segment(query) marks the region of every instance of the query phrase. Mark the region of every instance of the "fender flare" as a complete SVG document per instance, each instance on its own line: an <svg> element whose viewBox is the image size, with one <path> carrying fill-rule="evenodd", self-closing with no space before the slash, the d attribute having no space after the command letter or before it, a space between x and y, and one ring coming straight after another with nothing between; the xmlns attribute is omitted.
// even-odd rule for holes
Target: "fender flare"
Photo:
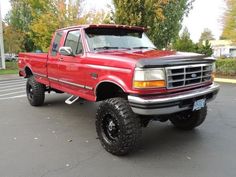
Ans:
<svg viewBox="0 0 236 177"><path fill-rule="evenodd" d="M25 74L25 79L27 76L26 69L29 68L29 69L32 73L33 75L33 71L32 68L28 65L26 65L23 70Z"/></svg>
<svg viewBox="0 0 236 177"><path fill-rule="evenodd" d="M97 89L99 86L100 85L103 83L110 83L115 85L119 87L123 90L124 93L127 93L128 88L124 81L121 79L115 76L107 76L109 77L105 77L101 79L100 80L96 85L94 89L94 94L97 95Z"/></svg>

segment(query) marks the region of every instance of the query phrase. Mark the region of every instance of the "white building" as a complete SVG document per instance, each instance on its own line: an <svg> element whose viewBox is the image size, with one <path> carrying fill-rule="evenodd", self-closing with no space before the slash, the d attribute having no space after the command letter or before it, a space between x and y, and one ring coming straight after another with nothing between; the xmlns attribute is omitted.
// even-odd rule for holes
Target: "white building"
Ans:
<svg viewBox="0 0 236 177"><path fill-rule="evenodd" d="M209 41L213 50L213 56L216 57L224 57L228 58L232 57L236 57L236 43L231 42L233 41L227 40L212 40L210 41Z"/></svg>

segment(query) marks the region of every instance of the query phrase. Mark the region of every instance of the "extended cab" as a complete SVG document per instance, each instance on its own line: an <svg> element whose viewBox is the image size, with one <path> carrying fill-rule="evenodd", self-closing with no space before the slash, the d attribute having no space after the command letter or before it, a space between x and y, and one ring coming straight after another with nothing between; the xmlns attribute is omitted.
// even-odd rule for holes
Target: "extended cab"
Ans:
<svg viewBox="0 0 236 177"><path fill-rule="evenodd" d="M215 98L219 90L219 86L213 82L214 76L214 59L206 57L202 55L190 53L182 53L171 51L158 50L148 38L145 33L146 28L117 25L83 25L56 30L50 46L49 52L45 54L33 53L20 53L18 62L19 66L19 74L27 79L26 91L29 102L32 106L39 106L43 105L46 91L54 91L58 93L65 92L72 95L65 103L71 104L79 98L94 102L102 101L97 111L96 118L96 128L98 136L104 148L109 152L118 155L124 155L131 151L137 143L141 134L141 128L147 126L150 120L157 120L163 122L170 120L177 128L190 130L200 125L205 120L207 112L207 103Z"/></svg>

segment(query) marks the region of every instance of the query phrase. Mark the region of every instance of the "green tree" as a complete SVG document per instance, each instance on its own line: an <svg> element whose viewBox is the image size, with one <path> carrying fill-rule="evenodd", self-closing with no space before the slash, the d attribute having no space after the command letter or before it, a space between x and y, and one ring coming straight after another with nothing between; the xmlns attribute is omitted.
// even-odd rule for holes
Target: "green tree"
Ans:
<svg viewBox="0 0 236 177"><path fill-rule="evenodd" d="M23 45L21 51L32 51L36 49L40 49L44 51L47 51L53 33L56 29L73 25L93 23L97 23L102 22L105 18L105 12L93 12L83 13L82 5L84 0L11 0L12 9L7 16L5 20L15 31L18 31L23 34L24 38Z"/></svg>
<svg viewBox="0 0 236 177"><path fill-rule="evenodd" d="M4 44L5 52L8 53L17 53L21 51L24 39L24 34L20 31L16 30L11 26L5 26L5 24L3 28Z"/></svg>
<svg viewBox="0 0 236 177"><path fill-rule="evenodd" d="M199 42L201 45L203 41L207 41L214 40L214 37L211 30L207 28L205 28L203 32L201 34L199 41Z"/></svg>
<svg viewBox="0 0 236 177"><path fill-rule="evenodd" d="M211 45L207 39L204 43L205 44L200 43L196 44L197 48L196 46L196 51L195 52L203 54L207 56L211 56L213 53L213 49L212 51Z"/></svg>
<svg viewBox="0 0 236 177"><path fill-rule="evenodd" d="M224 24L223 32L221 36L221 39L226 39L231 40L236 42L236 1L234 0L226 0L227 5L227 9L223 18L223 26Z"/></svg>
<svg viewBox="0 0 236 177"><path fill-rule="evenodd" d="M178 36L179 31L181 28L181 24L184 15L188 14L189 10L191 9L193 0L145 0L129 1L131 0L113 0L115 10L113 13L113 17L112 21L118 24L132 25L148 27L149 29L148 34L149 36L158 48L162 48L167 46L170 42Z"/></svg>
<svg viewBox="0 0 236 177"><path fill-rule="evenodd" d="M8 14L5 20L8 24L10 26L16 31L20 32L20 33L24 34L24 38L22 48L21 50L24 51L28 51L33 50L34 46L32 40L30 39L28 34L29 30L29 25L31 22L33 18L30 5L28 2L30 0L10 0L11 5L12 9L11 10Z"/></svg>
<svg viewBox="0 0 236 177"><path fill-rule="evenodd" d="M196 50L196 46L193 42L190 37L190 34L187 28L185 27L182 33L178 39L173 43L173 48L178 51L189 52L195 52Z"/></svg>
<svg viewBox="0 0 236 177"><path fill-rule="evenodd" d="M29 32L30 37L34 43L34 44L38 50L39 49L46 52L50 44L51 39L52 35L56 29L72 25L75 20L77 20L77 16L79 12L79 7L78 2L77 0L74 4L70 0L68 4L66 4L65 0L49 0L48 4L44 3L35 3L37 2L32 0L31 8L32 6L32 13L34 18L29 26L30 31ZM41 2L44 2L44 0L41 0Z"/></svg>
<svg viewBox="0 0 236 177"><path fill-rule="evenodd" d="M90 12L82 14L81 0L79 0L75 1L71 0L67 3L63 0L57 0L57 3L52 3L50 7L45 11L41 14L36 17L32 22L30 26L30 36L34 43L37 48L37 49L41 49L43 51L47 51L49 47L52 35L56 29L62 28L64 27L77 25L82 24L98 23L102 22L105 17L105 13L101 12ZM56 0L52 1L53 2Z"/></svg>
<svg viewBox="0 0 236 177"><path fill-rule="evenodd" d="M185 27L179 38L174 42L172 48L178 51L187 52L191 52L203 54L207 56L211 56L213 53L213 51L209 42L209 40L204 41L206 42L200 43L202 42L196 43L195 43L191 40L190 35L190 34L187 28Z"/></svg>

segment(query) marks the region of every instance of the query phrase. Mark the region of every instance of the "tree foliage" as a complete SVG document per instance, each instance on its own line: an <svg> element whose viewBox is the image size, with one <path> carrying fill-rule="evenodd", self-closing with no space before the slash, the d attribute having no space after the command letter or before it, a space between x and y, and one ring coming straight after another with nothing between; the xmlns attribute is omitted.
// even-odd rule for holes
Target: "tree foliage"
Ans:
<svg viewBox="0 0 236 177"><path fill-rule="evenodd" d="M5 24L3 28L4 34L3 33L4 38L4 42L5 52L8 53L15 53L20 52L22 47L23 47L24 34L21 32L12 28L11 26L5 26Z"/></svg>
<svg viewBox="0 0 236 177"><path fill-rule="evenodd" d="M32 15L30 5L28 2L28 0L10 0L10 1L12 8L12 9L8 14L5 20L10 27L11 25L11 29L12 29L21 33L24 34L24 38L22 47L22 51L29 51L33 49L34 47L34 46L31 39L29 37L29 25L31 22L33 18Z"/></svg>
<svg viewBox="0 0 236 177"><path fill-rule="evenodd" d="M89 12L83 13L82 5L84 0L10 0L12 8L7 17L5 21L9 24L7 25L12 27L10 28L23 34L23 44L21 50L24 51L32 51L38 49L45 51L47 51L50 44L51 38L53 34L56 29L74 25L94 23L98 23L102 22L105 17L105 12Z"/></svg>
<svg viewBox="0 0 236 177"><path fill-rule="evenodd" d="M203 44L202 42L196 43L193 42L190 37L190 34L187 28L185 27L182 33L178 39L173 43L173 49L178 50L176 51L189 52L193 52L203 54L207 56L211 56L213 53L213 51L209 42L209 40L205 40L205 41Z"/></svg>
<svg viewBox="0 0 236 177"><path fill-rule="evenodd" d="M222 36L221 34L221 39L226 39L231 40L236 42L236 1L234 0L226 0L227 4L227 9L223 18L223 24L224 26Z"/></svg>
<svg viewBox="0 0 236 177"><path fill-rule="evenodd" d="M203 54L207 56L211 56L213 53L213 48L212 50L211 45L209 41L210 40L206 40L204 44L199 43L194 45L196 45L196 47L195 48L197 53L199 53Z"/></svg>
<svg viewBox="0 0 236 177"><path fill-rule="evenodd" d="M78 1L74 3L70 0L68 4L66 4L64 0L56 0L52 1L49 1L50 5L48 8L48 4L43 4L45 3L39 4L40 3L34 4L32 4L32 7L36 6L37 9L38 7L38 11L36 11L33 7L32 9L33 19L30 26L29 25L30 33L29 31L30 36L34 43L37 48L42 50L45 51L48 49L51 39L53 32L57 29L68 26L72 25L79 24L78 15L78 14L80 10L79 1Z"/></svg>
<svg viewBox="0 0 236 177"><path fill-rule="evenodd" d="M193 42L190 37L190 34L187 28L185 27L182 33L178 39L173 43L173 48L177 50L178 51L188 52L192 52L195 51L195 46Z"/></svg>
<svg viewBox="0 0 236 177"><path fill-rule="evenodd" d="M115 9L113 13L113 21L118 24L132 25L148 27L149 29L148 34L149 36L158 48L162 48L167 46L170 42L178 36L179 31L181 28L181 23L183 19L184 15L188 14L189 10L191 9L193 0L139 0L135 1L127 0L113 0Z"/></svg>
<svg viewBox="0 0 236 177"><path fill-rule="evenodd" d="M205 28L203 32L201 34L199 41L199 43L203 43L201 42L206 41L214 40L214 37L211 30L207 28Z"/></svg>

